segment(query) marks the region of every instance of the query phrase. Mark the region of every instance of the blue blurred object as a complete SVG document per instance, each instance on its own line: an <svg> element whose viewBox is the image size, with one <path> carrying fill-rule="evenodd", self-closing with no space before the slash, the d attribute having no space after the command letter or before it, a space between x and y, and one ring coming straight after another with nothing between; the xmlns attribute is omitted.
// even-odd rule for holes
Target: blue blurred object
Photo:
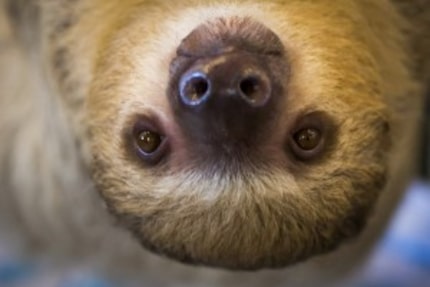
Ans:
<svg viewBox="0 0 430 287"><path fill-rule="evenodd" d="M353 287L430 287L430 185L416 182L411 187L389 229L379 244L360 277L354 282ZM2 242L0 237L0 287L113 287L138 286L124 277L124 282L115 282L108 278L84 269L56 270L46 270L46 268L39 268L40 264L35 264L31 262L23 262L11 256Z"/></svg>
<svg viewBox="0 0 430 287"><path fill-rule="evenodd" d="M116 284L115 284L106 279L89 275L90 276L87 275L83 276L74 276L66 279L62 282L60 282L59 287L112 287L116 287Z"/></svg>
<svg viewBox="0 0 430 287"><path fill-rule="evenodd" d="M430 287L430 185L418 182L416 182L411 187L405 199L397 213L388 231L385 235L365 269L363 277L359 281L356 287Z"/></svg>
<svg viewBox="0 0 430 287"><path fill-rule="evenodd" d="M34 275L34 270L33 266L29 263L12 260L6 260L2 258L0 260L0 286L6 286L20 282L24 281Z"/></svg>

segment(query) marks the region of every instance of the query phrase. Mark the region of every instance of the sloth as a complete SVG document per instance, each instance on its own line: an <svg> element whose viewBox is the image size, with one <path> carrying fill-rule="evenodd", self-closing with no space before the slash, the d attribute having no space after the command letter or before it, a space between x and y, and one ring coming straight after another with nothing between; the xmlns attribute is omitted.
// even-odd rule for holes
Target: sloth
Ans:
<svg viewBox="0 0 430 287"><path fill-rule="evenodd" d="M2 233L21 238L23 249L36 253L49 251L54 258L92 261L98 266L124 274L133 271L148 280L167 285L180 280L189 284L251 286L286 284L290 286L331 286L364 260L385 228L415 170L422 102L429 75L430 6L426 1L320 0L250 1L74 0L2 0L2 10L9 24L3 24L1 33L0 126L0 208Z"/></svg>

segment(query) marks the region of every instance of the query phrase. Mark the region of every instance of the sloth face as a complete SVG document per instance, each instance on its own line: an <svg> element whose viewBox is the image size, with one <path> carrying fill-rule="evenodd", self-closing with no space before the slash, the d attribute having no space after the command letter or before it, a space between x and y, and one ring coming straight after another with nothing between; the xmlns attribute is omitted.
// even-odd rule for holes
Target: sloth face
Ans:
<svg viewBox="0 0 430 287"><path fill-rule="evenodd" d="M373 33L355 6L341 1L313 1L305 4L301 1L257 1L229 4L224 1L213 1L211 5L184 1L172 6L152 1L156 4L134 5L121 17L111 17L113 31L105 35L99 42L97 59L87 105L88 120L90 125L94 180L109 209L135 236L146 248L183 262L237 269L251 269L285 266L334 249L341 243L357 235L364 225L379 193L384 188L390 139L388 109L383 102L380 71L375 51L365 35Z"/></svg>

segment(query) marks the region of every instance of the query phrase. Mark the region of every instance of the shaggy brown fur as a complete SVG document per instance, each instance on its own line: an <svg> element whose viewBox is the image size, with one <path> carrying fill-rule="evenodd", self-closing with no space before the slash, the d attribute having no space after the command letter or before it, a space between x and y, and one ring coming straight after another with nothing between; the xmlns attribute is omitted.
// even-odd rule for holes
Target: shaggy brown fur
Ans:
<svg viewBox="0 0 430 287"><path fill-rule="evenodd" d="M230 1L56 0L2 0L3 7L15 28L13 32L2 23L0 99L0 203L2 218L11 218L1 224L11 232L24 232L35 241L63 256L81 256L91 251L108 268L124 261L124 269L137 270L161 284L181 280L188 283L211 282L218 284L274 285L282 283L323 286L351 269L365 256L384 228L414 170L417 130L425 84L430 75L429 36L430 6L427 1L350 0L318 1ZM289 76L284 79L281 110L263 146L229 160L197 160L195 143L187 142L167 99L169 87L169 69L181 41L198 26L214 20L227 26L208 25L205 29L240 29L233 19L251 19L272 30L280 39L288 56ZM169 139L169 155L158 166L147 166L131 155L128 135L136 119L143 116L157 121ZM285 140L301 120L316 116L327 128L330 145L317 160L305 161L295 158ZM135 241L158 253L183 262L235 269L254 269L289 266L286 270L244 275L184 266L151 256L140 249ZM153 270L170 268L171 278L160 276ZM106 210L118 220L119 226L113 225ZM131 231L135 239L131 239L121 226ZM290 265L307 260L305 264Z"/></svg>

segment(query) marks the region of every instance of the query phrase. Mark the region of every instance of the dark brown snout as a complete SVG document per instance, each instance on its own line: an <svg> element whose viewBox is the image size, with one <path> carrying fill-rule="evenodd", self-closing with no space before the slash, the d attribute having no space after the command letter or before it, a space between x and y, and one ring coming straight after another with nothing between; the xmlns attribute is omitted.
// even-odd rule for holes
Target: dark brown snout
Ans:
<svg viewBox="0 0 430 287"><path fill-rule="evenodd" d="M248 109L250 110L264 106L268 101L271 96L271 90L272 84L268 74L267 67L261 62L262 58L244 51L239 51L208 58L200 59L187 71L180 77L179 84L179 99L183 108L195 109L196 111L201 110L204 105L210 105L216 109L219 116L223 116L227 110L230 112L230 106L242 109Z"/></svg>
<svg viewBox="0 0 430 287"><path fill-rule="evenodd" d="M219 19L196 28L184 39L178 48L177 55L171 65L169 98L177 120L188 140L195 146L205 146L203 151L206 155L208 150L219 152L220 147L252 146L256 142L261 143L261 138L268 131L285 97L283 88L286 84L288 71L282 44L278 38L273 32L262 25L249 19Z"/></svg>

